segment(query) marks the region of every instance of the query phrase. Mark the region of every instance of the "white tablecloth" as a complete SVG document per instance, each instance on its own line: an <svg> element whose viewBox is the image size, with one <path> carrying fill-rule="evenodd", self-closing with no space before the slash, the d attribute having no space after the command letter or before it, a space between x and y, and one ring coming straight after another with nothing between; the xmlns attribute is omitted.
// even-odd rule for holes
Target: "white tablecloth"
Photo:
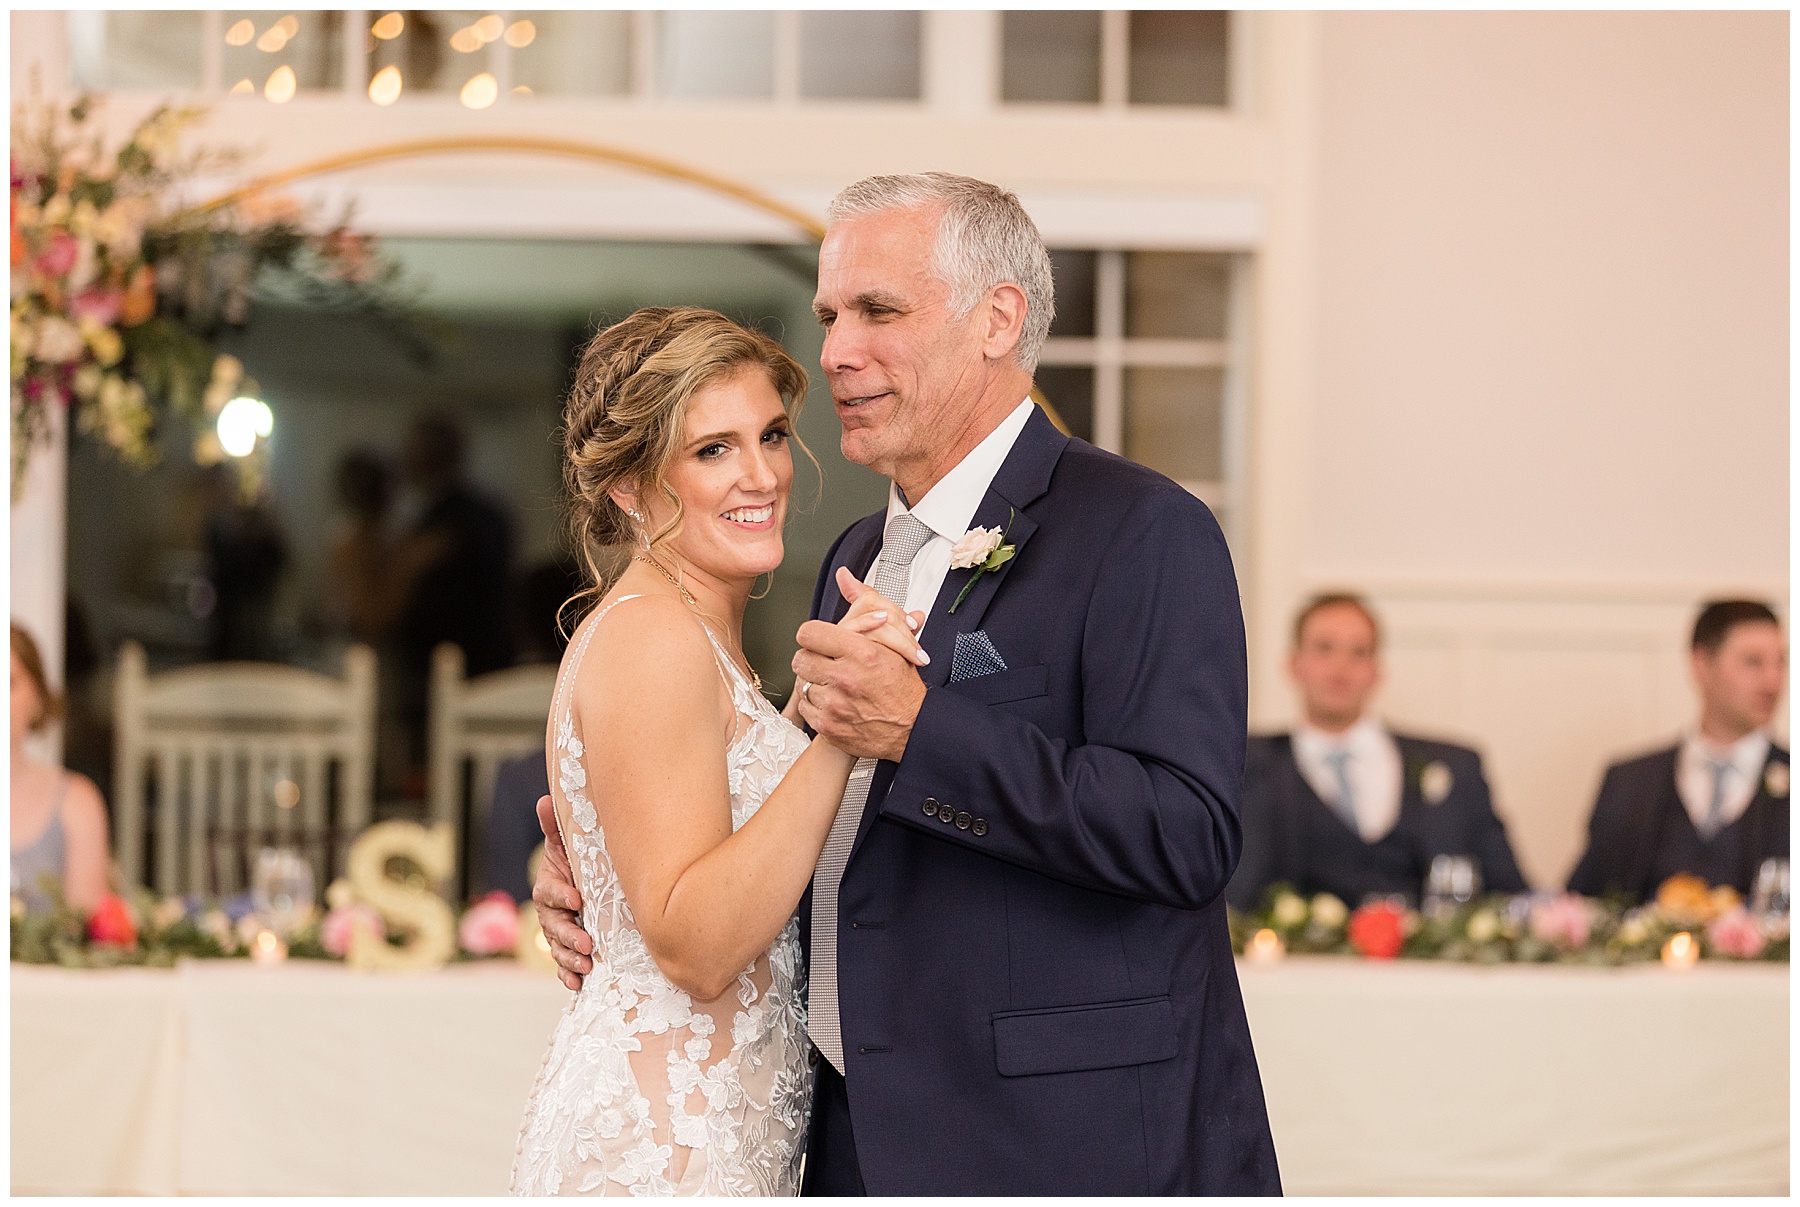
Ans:
<svg viewBox="0 0 1800 1207"><path fill-rule="evenodd" d="M1285 1184L1290 1193L1785 1193L1788 1183L1788 969L1707 965L1693 971L1500 968L1292 958L1281 965L1240 969ZM521 1107L566 993L551 977L504 965L458 966L428 975L366 974L301 961L270 969L237 962L188 964L176 971L80 972L12 965L12 1188L15 1193L503 1193Z"/></svg>

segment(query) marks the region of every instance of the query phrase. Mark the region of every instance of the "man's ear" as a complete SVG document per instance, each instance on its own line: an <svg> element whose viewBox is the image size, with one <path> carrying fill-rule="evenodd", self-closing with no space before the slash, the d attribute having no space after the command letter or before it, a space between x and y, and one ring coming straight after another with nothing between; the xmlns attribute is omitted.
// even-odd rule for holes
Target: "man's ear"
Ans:
<svg viewBox="0 0 1800 1207"><path fill-rule="evenodd" d="M1001 360L1009 358L1019 343L1028 309L1028 302L1021 288L1010 282L1004 282L991 288L983 305L984 319L981 334L983 355L990 360Z"/></svg>

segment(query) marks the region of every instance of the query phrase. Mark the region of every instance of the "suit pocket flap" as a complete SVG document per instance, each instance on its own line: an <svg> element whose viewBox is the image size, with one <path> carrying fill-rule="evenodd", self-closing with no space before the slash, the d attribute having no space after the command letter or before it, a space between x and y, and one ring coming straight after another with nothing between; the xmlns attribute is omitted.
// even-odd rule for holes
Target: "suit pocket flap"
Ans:
<svg viewBox="0 0 1800 1207"><path fill-rule="evenodd" d="M997 1015L993 1017L997 1071L1006 1077L1100 1069L1144 1064L1173 1058L1177 1053L1176 1026L1168 997Z"/></svg>
<svg viewBox="0 0 1800 1207"><path fill-rule="evenodd" d="M979 676L948 685L950 690L980 703L995 704L1043 695L1047 692L1047 665L1020 667Z"/></svg>

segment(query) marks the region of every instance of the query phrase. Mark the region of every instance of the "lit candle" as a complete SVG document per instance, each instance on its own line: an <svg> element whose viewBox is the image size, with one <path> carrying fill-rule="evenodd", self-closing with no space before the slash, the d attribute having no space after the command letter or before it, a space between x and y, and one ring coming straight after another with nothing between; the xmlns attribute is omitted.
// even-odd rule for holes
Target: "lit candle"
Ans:
<svg viewBox="0 0 1800 1207"><path fill-rule="evenodd" d="M1664 966L1673 969L1683 970L1693 967L1699 959L1700 953L1699 945L1690 933L1680 932L1671 937L1662 949L1661 959Z"/></svg>
<svg viewBox="0 0 1800 1207"><path fill-rule="evenodd" d="M288 957L287 945L272 931L265 929L257 933L251 945L250 954L253 962L260 965L272 965L281 963Z"/></svg>
<svg viewBox="0 0 1800 1207"><path fill-rule="evenodd" d="M1259 930L1252 935L1246 945L1245 958L1255 963L1275 963L1285 956L1285 944L1279 935L1272 929L1265 928Z"/></svg>

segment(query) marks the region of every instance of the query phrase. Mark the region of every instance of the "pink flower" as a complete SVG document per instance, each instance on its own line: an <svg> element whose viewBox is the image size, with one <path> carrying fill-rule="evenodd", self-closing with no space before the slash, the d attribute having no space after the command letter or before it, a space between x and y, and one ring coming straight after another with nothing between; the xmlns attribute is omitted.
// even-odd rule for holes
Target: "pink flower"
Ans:
<svg viewBox="0 0 1800 1207"><path fill-rule="evenodd" d="M79 250L79 241L72 235L66 232L59 232L51 238L48 248L37 258L36 268L46 277L59 278L68 273L75 265Z"/></svg>
<svg viewBox="0 0 1800 1207"><path fill-rule="evenodd" d="M486 895L464 914L457 930L460 946L470 954L485 956L512 952L517 944L519 923L517 909L509 895L497 890Z"/></svg>
<svg viewBox="0 0 1800 1207"><path fill-rule="evenodd" d="M329 954L341 958L347 955L355 922L359 919L364 920L377 937L385 938L385 925L380 914L371 907L361 904L352 904L332 909L321 922L320 939L321 944Z"/></svg>
<svg viewBox="0 0 1800 1207"><path fill-rule="evenodd" d="M1740 904L1723 913L1708 925L1705 933L1709 944L1718 952L1739 959L1753 959L1760 955L1765 947L1766 939L1756 920Z"/></svg>
<svg viewBox="0 0 1800 1207"><path fill-rule="evenodd" d="M99 286L85 291L73 298L70 303L70 313L77 321L90 320L103 326L111 326L119 316L122 300L122 293L117 289L106 286Z"/></svg>
<svg viewBox="0 0 1800 1207"><path fill-rule="evenodd" d="M1586 901L1579 894L1566 894L1533 902L1530 917L1530 929L1533 937L1544 943L1570 950L1577 950L1585 946L1590 935L1591 919Z"/></svg>

